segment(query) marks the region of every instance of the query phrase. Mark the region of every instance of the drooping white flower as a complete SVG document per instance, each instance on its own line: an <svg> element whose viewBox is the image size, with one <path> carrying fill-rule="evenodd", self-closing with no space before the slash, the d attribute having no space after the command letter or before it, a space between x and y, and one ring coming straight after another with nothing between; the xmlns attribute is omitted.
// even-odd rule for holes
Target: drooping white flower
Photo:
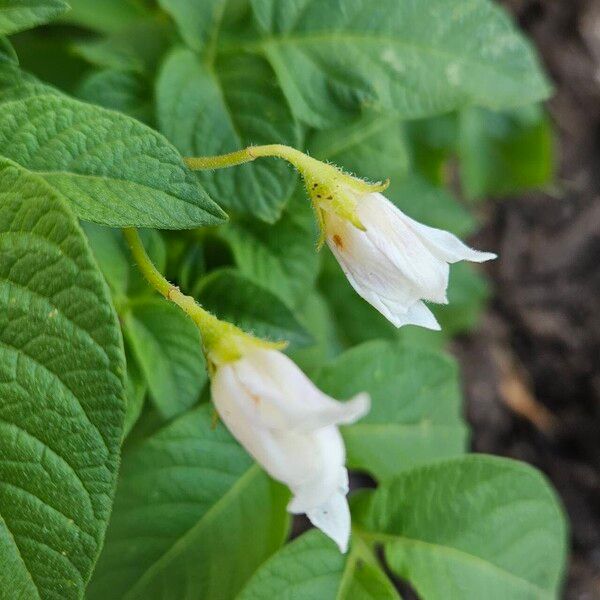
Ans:
<svg viewBox="0 0 600 600"><path fill-rule="evenodd" d="M441 328L436 319L423 300L438 303L447 303L446 293L449 275L449 264L463 260L482 262L495 258L495 254L473 250L448 232L423 225L407 216L379 192L359 194L349 189L345 192L354 197L356 216L354 223L340 215L338 210L332 209L324 202L320 203L322 224L327 242L355 291L397 327L412 324L436 330Z"/></svg>
<svg viewBox="0 0 600 600"><path fill-rule="evenodd" d="M345 466L345 447L337 425L353 423L369 411L370 399L367 394L360 394L347 402L339 402L322 393L290 359L277 350L248 346L239 359L216 365L211 384L212 398L220 417L233 435L273 478L286 484L294 495L288 506L288 511L295 514L305 513L314 525L335 541L342 552L346 552L350 533L350 516L346 496L348 489L348 475Z"/></svg>

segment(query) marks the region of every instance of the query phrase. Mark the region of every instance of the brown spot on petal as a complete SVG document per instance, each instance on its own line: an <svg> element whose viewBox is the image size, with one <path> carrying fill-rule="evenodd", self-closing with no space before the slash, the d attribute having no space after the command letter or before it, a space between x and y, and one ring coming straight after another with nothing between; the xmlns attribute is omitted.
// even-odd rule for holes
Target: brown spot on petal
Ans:
<svg viewBox="0 0 600 600"><path fill-rule="evenodd" d="M338 249L343 249L344 245L343 246L343 241L340 235L336 234L333 237L333 241Z"/></svg>

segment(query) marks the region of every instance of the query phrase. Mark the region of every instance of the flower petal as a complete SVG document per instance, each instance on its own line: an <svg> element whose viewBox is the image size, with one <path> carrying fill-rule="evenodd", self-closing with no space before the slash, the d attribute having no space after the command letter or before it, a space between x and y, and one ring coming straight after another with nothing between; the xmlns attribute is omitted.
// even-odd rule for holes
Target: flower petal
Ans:
<svg viewBox="0 0 600 600"><path fill-rule="evenodd" d="M257 422L264 427L284 430L309 431L335 424L347 424L355 421L368 412L371 401L366 393L346 402L338 402L320 391L292 360L278 351L261 349L256 349L237 362L233 363L233 369L240 385L244 390L244 395L251 398L250 408Z"/></svg>
<svg viewBox="0 0 600 600"><path fill-rule="evenodd" d="M365 237L411 282L414 288L418 290L418 297L443 303L448 282L449 272L448 265L431 251L423 242L419 233L415 231L410 220L382 194L367 194L359 200L359 215L366 228Z"/></svg>
<svg viewBox="0 0 600 600"><path fill-rule="evenodd" d="M346 553L349 544L351 519L347 500L344 494L338 492L331 496L327 502L307 512L307 516L313 524L329 537L335 541L342 553Z"/></svg>
<svg viewBox="0 0 600 600"><path fill-rule="evenodd" d="M483 262L497 258L497 255L493 253L474 250L465 244L458 238L449 232L424 225L404 215L421 237L422 242L439 258L449 263L454 263L463 260L474 262Z"/></svg>

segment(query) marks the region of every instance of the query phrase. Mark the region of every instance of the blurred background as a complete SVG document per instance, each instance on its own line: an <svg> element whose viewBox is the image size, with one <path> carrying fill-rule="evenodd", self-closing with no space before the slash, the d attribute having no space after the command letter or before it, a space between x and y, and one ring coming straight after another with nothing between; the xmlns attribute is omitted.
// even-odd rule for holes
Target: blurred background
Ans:
<svg viewBox="0 0 600 600"><path fill-rule="evenodd" d="M600 116L600 2L596 0L508 0L503 2L535 44L556 89L548 108L554 131L557 170L551 190L525 193L486 203L485 227L476 240L476 247L497 249L500 259L489 265L488 273L492 280L493 298L476 331L455 341L454 351L461 361L467 401L467 416L473 427L473 450L515 457L538 466L551 479L562 498L570 519L573 551L565 597L578 600L600 598Z"/></svg>

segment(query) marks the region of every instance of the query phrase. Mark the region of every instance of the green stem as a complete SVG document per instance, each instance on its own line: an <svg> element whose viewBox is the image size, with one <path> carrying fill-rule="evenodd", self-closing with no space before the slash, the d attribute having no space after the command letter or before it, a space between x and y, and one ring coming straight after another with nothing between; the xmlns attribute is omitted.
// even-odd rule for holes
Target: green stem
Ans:
<svg viewBox="0 0 600 600"><path fill-rule="evenodd" d="M309 169L322 167L323 164L318 161L291 147L280 144L269 144L271 145L251 146L238 151L222 155L201 157L193 157L185 158L185 162L189 168L193 170L216 169L224 168L243 164L254 160L261 157L278 157L286 160L296 167L302 175Z"/></svg>
<svg viewBox="0 0 600 600"><path fill-rule="evenodd" d="M201 331L204 345L206 350L213 348L222 336L225 329L232 328L230 324L222 322L199 305L193 298L182 293L178 287L172 284L158 271L146 252L139 234L135 228L124 228L123 233L138 266L143 275L150 285L163 296L181 308L195 323Z"/></svg>

